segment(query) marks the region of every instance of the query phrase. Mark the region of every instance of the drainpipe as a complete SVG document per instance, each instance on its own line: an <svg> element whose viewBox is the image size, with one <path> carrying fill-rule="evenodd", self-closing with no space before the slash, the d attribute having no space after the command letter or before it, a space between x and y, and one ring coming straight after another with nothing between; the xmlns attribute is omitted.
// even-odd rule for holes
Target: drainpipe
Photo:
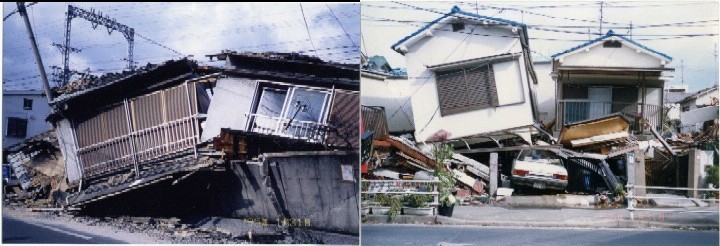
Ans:
<svg viewBox="0 0 720 246"><path fill-rule="evenodd" d="M534 122L539 123L538 116L537 102L536 95L536 91L534 86L538 84L537 78L536 74L534 70L534 66L532 63L531 54L529 46L529 40L527 36L527 28L523 26L521 30L518 31L521 44L521 47L523 51L523 58L525 65L526 73L529 73L530 76L525 76L528 77L529 94L531 102L531 108ZM531 79L533 83L529 83Z"/></svg>
<svg viewBox="0 0 720 246"><path fill-rule="evenodd" d="M28 32L29 37L34 53L43 83L43 88L49 103L51 103L53 99L49 86L49 83L45 71L44 67L37 45L27 14L25 7L25 2L17 2L17 6L19 14L23 17L26 28Z"/></svg>

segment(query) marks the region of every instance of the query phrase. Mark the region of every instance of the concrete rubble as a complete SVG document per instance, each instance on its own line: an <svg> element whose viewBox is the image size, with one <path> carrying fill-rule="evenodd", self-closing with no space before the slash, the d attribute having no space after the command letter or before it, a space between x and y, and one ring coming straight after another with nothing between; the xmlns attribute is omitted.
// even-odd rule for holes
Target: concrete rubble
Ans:
<svg viewBox="0 0 720 246"><path fill-rule="evenodd" d="M11 203L20 204L37 207L53 207L60 203L66 197L66 193L70 188L67 183L65 178L64 165L61 154L58 148L58 142L54 131L47 131L9 148L6 150L10 168L12 171L12 177L6 181L5 188L6 194L12 194L6 197Z"/></svg>

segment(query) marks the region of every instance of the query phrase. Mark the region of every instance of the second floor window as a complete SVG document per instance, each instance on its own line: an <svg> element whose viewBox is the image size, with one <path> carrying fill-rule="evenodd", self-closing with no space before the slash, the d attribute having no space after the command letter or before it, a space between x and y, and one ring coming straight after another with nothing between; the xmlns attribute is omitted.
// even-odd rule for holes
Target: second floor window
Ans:
<svg viewBox="0 0 720 246"><path fill-rule="evenodd" d="M437 73L437 89L441 115L445 116L448 115L495 107L499 105L492 63L473 68L448 71Z"/></svg>
<svg viewBox="0 0 720 246"><path fill-rule="evenodd" d="M26 110L32 110L33 103L33 99L24 98L23 103L23 109Z"/></svg>

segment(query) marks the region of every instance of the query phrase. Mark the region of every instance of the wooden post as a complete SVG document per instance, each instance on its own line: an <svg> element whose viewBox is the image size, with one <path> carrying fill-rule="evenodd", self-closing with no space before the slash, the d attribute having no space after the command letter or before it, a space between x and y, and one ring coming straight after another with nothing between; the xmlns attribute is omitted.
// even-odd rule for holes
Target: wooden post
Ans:
<svg viewBox="0 0 720 246"><path fill-rule="evenodd" d="M498 153L494 152L490 154L490 161L489 159L490 166L490 175L489 182L490 180L489 196L494 196L496 192L497 188L498 178Z"/></svg>

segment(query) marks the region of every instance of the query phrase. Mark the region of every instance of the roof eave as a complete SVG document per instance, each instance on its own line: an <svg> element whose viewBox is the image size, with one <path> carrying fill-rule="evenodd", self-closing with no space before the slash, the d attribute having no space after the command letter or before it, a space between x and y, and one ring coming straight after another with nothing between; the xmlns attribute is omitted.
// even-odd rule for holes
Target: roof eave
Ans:
<svg viewBox="0 0 720 246"><path fill-rule="evenodd" d="M428 36L432 36L432 32L435 26L438 26L443 21L449 17L465 18L468 19L468 17L473 18L477 18L496 22L506 24L510 26L519 27L525 30L526 26L525 24L513 21L497 18L480 15L467 12L461 10L455 5L450 12L444 15L439 18L434 20L427 25L419 29L410 35L405 37L397 42L391 46L391 49L403 55L407 53L408 47L418 40L424 37Z"/></svg>
<svg viewBox="0 0 720 246"><path fill-rule="evenodd" d="M634 49L642 50L646 53L663 61L667 64L672 61L672 57L651 49L640 44L628 38L609 32L609 33L595 39L569 49L551 56L552 60L558 60L570 55L575 54L594 47L600 44L607 39L615 37L619 39L624 43L632 45Z"/></svg>

